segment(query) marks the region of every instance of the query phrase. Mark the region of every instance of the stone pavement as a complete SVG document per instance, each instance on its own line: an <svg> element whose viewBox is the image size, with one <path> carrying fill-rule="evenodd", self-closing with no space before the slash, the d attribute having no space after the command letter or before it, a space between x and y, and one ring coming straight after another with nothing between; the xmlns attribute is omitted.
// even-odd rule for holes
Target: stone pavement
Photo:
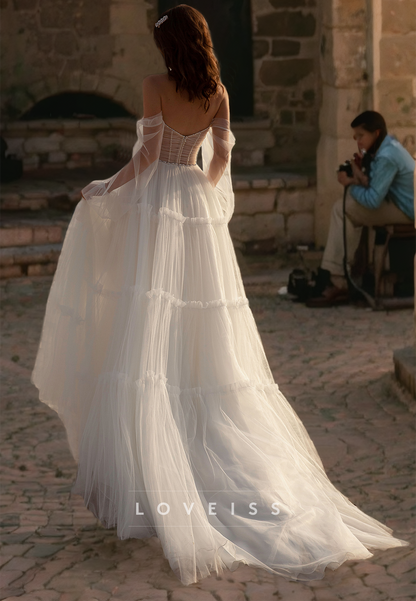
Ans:
<svg viewBox="0 0 416 601"><path fill-rule="evenodd" d="M52 276L2 281L2 381L2 484L1 505L2 545L0 549L2 599L26 601L140 601L408 601L416 598L414 542L415 524L414 520L415 402L393 382L392 351L413 341L413 318L411 309L387 313L350 306L327 309L309 309L276 294L280 286L286 283L287 271L262 271L261 257L250 266L253 274L245 276L246 289L274 376L307 428L321 456L330 479L356 506L393 529L397 537L413 541L410 547L375 552L371 560L344 563L337 571L326 570L324 579L308 583L291 582L259 569L243 566L184 588L172 572L157 538L118 540L114 529L106 531L86 508L80 495L69 496L77 469L68 447L65 431L56 413L38 400L37 391L29 380L36 352Z"/></svg>

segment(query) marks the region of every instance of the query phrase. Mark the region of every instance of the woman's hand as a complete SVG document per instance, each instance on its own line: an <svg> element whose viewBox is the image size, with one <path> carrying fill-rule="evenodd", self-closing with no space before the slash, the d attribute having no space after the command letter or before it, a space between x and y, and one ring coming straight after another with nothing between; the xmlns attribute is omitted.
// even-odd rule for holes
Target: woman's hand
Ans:
<svg viewBox="0 0 416 601"><path fill-rule="evenodd" d="M351 163L354 177L352 178L355 180L354 183L360 185L367 187L369 182L368 176L366 176L356 164L354 160Z"/></svg>
<svg viewBox="0 0 416 601"><path fill-rule="evenodd" d="M338 182L345 186L356 183L354 178L349 177L345 171L339 171L337 175L338 177Z"/></svg>

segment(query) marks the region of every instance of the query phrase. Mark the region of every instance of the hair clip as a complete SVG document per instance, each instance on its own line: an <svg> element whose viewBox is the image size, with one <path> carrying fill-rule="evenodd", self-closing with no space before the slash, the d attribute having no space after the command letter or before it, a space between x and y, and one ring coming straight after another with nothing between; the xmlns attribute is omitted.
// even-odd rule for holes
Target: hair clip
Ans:
<svg viewBox="0 0 416 601"><path fill-rule="evenodd" d="M161 24L165 22L168 19L168 15L165 15L155 23L155 27L159 28Z"/></svg>

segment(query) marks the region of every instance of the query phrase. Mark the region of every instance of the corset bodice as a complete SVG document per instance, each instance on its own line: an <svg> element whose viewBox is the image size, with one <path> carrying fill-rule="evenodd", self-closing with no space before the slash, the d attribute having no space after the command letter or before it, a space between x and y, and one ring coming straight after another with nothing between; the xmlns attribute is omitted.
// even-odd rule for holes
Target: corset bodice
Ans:
<svg viewBox="0 0 416 601"><path fill-rule="evenodd" d="M159 159L164 162L188 165L194 165L196 162L198 151L210 127L186 136L184 136L164 123L164 128L160 154Z"/></svg>

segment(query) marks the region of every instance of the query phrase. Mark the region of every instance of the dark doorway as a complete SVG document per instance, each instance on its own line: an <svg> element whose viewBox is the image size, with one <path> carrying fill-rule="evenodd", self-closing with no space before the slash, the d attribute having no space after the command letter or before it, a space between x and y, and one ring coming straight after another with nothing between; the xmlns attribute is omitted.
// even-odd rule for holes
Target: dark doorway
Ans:
<svg viewBox="0 0 416 601"><path fill-rule="evenodd" d="M21 120L48 119L81 119L125 117L133 117L130 113L119 104L107 98L95 94L74 92L67 92L48 97L42 100L21 116Z"/></svg>
<svg viewBox="0 0 416 601"><path fill-rule="evenodd" d="M221 65L221 78L228 90L230 97L230 107L231 115L234 120L240 118L253 116L253 66L250 0L190 0L186 3L202 12L208 23L213 40L215 51ZM159 0L159 14L181 3L180 1L164 0Z"/></svg>

